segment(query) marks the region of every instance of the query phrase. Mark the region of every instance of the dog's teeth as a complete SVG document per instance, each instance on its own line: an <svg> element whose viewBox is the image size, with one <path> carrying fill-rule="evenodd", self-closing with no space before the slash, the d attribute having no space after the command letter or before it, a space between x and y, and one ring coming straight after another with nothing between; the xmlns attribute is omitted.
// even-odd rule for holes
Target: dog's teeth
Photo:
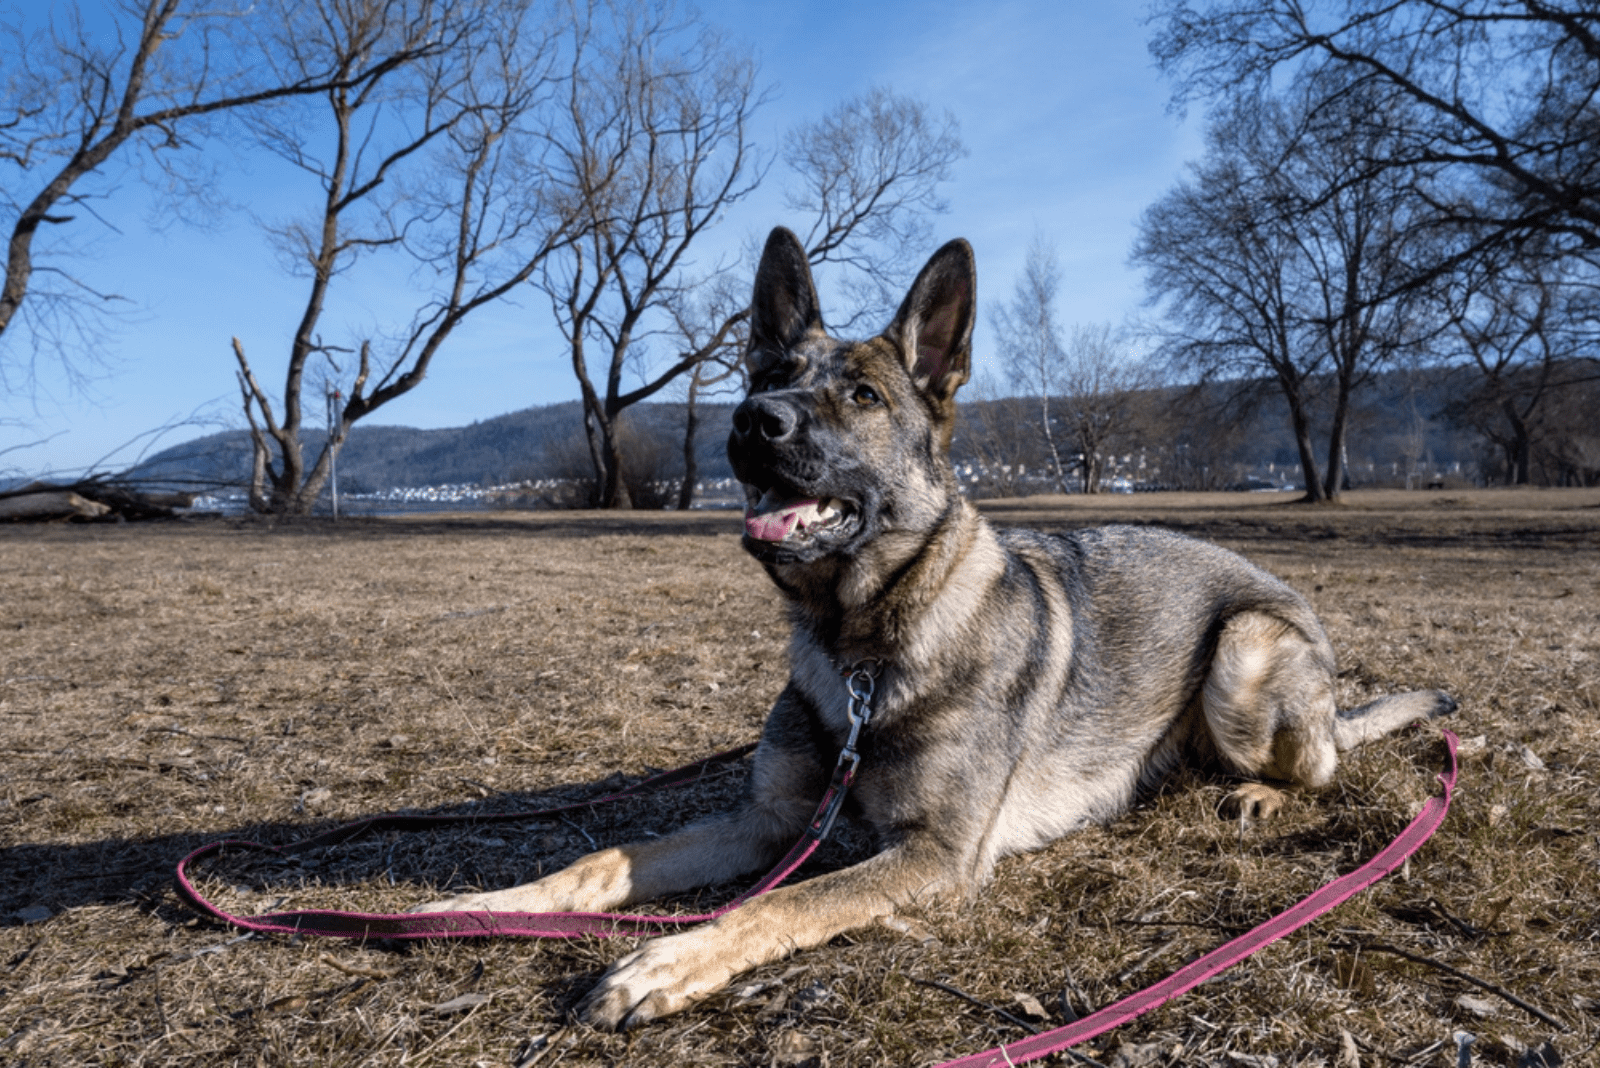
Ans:
<svg viewBox="0 0 1600 1068"><path fill-rule="evenodd" d="M746 509L746 532L755 539L773 543L808 537L811 533L837 525L845 518L845 503L838 498L805 499L787 499L775 489L769 489Z"/></svg>

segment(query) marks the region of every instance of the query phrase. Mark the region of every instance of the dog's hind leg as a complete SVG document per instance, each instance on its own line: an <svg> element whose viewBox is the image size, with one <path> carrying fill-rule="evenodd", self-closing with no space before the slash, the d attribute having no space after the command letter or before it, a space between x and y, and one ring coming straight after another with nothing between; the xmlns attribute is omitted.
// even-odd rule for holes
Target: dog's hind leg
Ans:
<svg viewBox="0 0 1600 1068"><path fill-rule="evenodd" d="M1331 780L1338 761L1333 726L1336 714L1333 653L1321 632L1311 636L1276 615L1252 611L1234 617L1223 628L1201 694L1204 720L1218 754L1230 770L1254 779L1264 778L1302 789L1321 787ZM1281 790L1256 781L1242 785L1224 801L1224 812L1271 818L1284 802Z"/></svg>
<svg viewBox="0 0 1600 1068"><path fill-rule="evenodd" d="M1274 780L1294 788L1313 789L1325 785L1333 776L1340 752L1392 732L1412 722L1453 712L1457 703L1439 691L1421 691L1384 697L1352 710L1337 710L1334 692L1335 669L1332 648L1319 630L1310 635L1287 621L1263 612L1246 612L1227 622L1219 637L1216 652L1202 690L1204 717L1216 749L1230 769L1248 777ZM1284 802L1280 789L1257 782L1243 784L1224 801L1225 813L1271 818Z"/></svg>
<svg viewBox="0 0 1600 1068"><path fill-rule="evenodd" d="M1443 692L1430 690L1411 692L1381 697L1355 709L1339 710L1333 724L1333 735L1336 747L1341 752L1381 737L1413 722L1451 714L1458 708L1456 700Z"/></svg>

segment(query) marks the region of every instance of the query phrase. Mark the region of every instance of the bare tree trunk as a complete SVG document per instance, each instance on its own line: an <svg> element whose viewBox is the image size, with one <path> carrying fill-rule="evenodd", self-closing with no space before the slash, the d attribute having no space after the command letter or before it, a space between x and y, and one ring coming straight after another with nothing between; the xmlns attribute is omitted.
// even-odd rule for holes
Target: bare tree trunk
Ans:
<svg viewBox="0 0 1600 1068"><path fill-rule="evenodd" d="M252 451L252 471L248 491L248 504L253 512L262 513L268 511L270 498L265 486L267 469L270 456L270 448L264 435L259 427L255 426L252 419L251 433Z"/></svg>
<svg viewBox="0 0 1600 1068"><path fill-rule="evenodd" d="M1508 397L1503 404L1503 411L1512 434L1506 446L1508 461L1508 483L1512 485L1528 485L1531 481L1531 462L1532 458L1531 433L1528 424L1512 398Z"/></svg>
<svg viewBox="0 0 1600 1068"><path fill-rule="evenodd" d="M623 509L631 507L631 501L625 481L623 468L624 459L614 417L603 424L603 441L605 470L601 493L600 507L610 509Z"/></svg>
<svg viewBox="0 0 1600 1068"><path fill-rule="evenodd" d="M629 497L623 475L623 456L616 417L594 392L580 371L585 411L584 422L595 478L595 497L592 507L611 509L629 507Z"/></svg>
<svg viewBox="0 0 1600 1068"><path fill-rule="evenodd" d="M699 419L697 403L699 383L699 375L697 371L690 376L686 404L686 424L683 442L683 462L684 472L676 504L677 510L686 511L692 508L698 474L695 442Z"/></svg>
<svg viewBox="0 0 1600 1068"><path fill-rule="evenodd" d="M1047 391L1042 391L1040 398L1040 416L1042 432L1050 458L1051 466L1051 476L1055 483L1055 487L1058 492L1065 492L1065 472L1061 459L1059 449L1054 437L1050 409L1050 399Z"/></svg>
<svg viewBox="0 0 1600 1068"><path fill-rule="evenodd" d="M1325 501L1335 502L1340 499L1346 476L1344 461L1346 450L1350 389L1348 384L1342 381L1339 385L1328 445L1328 453L1326 473L1323 483Z"/></svg>
<svg viewBox="0 0 1600 1068"><path fill-rule="evenodd" d="M1303 400L1296 391L1291 391L1286 387L1291 419L1291 424L1301 465L1305 492L1302 500L1309 503L1317 503L1326 500L1325 490L1320 478L1308 417Z"/></svg>
<svg viewBox="0 0 1600 1068"><path fill-rule="evenodd" d="M240 341L235 336L232 346L239 368L238 375L246 417L250 425L253 457L249 502L252 510L259 512L282 512L296 485L302 462L297 428L279 423L268 398L253 374ZM273 445L277 446L280 464L276 469L272 464ZM296 481L288 481L287 474L293 471Z"/></svg>
<svg viewBox="0 0 1600 1068"><path fill-rule="evenodd" d="M605 476L604 440L599 418L596 413L597 408L592 389L584 388L583 393L583 425L593 476L593 480L585 502L586 507L598 507Z"/></svg>

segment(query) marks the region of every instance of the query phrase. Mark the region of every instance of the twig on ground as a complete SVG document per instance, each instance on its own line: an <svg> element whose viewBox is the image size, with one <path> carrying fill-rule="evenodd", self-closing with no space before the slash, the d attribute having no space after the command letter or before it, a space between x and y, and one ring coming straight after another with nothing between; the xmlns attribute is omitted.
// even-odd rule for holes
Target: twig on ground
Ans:
<svg viewBox="0 0 1600 1068"><path fill-rule="evenodd" d="M563 1027L548 1035L530 1040L525 1047L523 1058L515 1062L514 1068L533 1068L551 1052L568 1041L567 1029Z"/></svg>
<svg viewBox="0 0 1600 1068"><path fill-rule="evenodd" d="M599 848L594 838L582 827L574 821L563 815L558 817L561 821L571 828L577 831L588 842L591 849L597 849Z"/></svg>
<svg viewBox="0 0 1600 1068"><path fill-rule="evenodd" d="M938 981L912 977L914 983L936 989L955 996L1002 1018L1034 1035L1041 1033L1039 1028L997 1006L977 998L957 988ZM1063 1050L1062 1053L1080 1063L1098 1068L1105 1068L1100 1063L1086 1056L1070 1050Z"/></svg>
<svg viewBox="0 0 1600 1068"><path fill-rule="evenodd" d="M1437 960L1384 943L1363 941L1353 941L1342 943L1334 943L1334 948L1352 950L1385 952L1439 970L1478 987L1499 997L1562 1032L1571 1032L1571 1027L1532 1004L1501 987Z"/></svg>
<svg viewBox="0 0 1600 1068"><path fill-rule="evenodd" d="M143 728L144 733L162 733L175 734L200 739L225 741L243 745L251 744L250 739L229 735L200 733L177 727L157 726Z"/></svg>
<svg viewBox="0 0 1600 1068"><path fill-rule="evenodd" d="M977 998L957 988L941 982L919 978L913 978L913 982L951 994L1004 1019L1034 1035L1041 1033L1037 1027L997 1006Z"/></svg>
<svg viewBox="0 0 1600 1068"><path fill-rule="evenodd" d="M378 980L390 979L399 974L397 970L385 970L348 964L340 961L329 953L321 953L318 958L320 962L348 976Z"/></svg>
<svg viewBox="0 0 1600 1068"><path fill-rule="evenodd" d="M487 999L472 1008L457 1022L421 1051L414 1058L410 1058L405 1062L409 1065L418 1065L431 1058L443 1043L470 1020L484 1004L489 1004Z"/></svg>
<svg viewBox="0 0 1600 1068"><path fill-rule="evenodd" d="M223 953L228 949L240 943L256 938L255 932L247 932L223 942L206 946L187 953L170 958L159 963L163 968L204 956Z"/></svg>
<svg viewBox="0 0 1600 1068"><path fill-rule="evenodd" d="M1172 937L1141 955L1130 965L1115 977L1114 983L1119 986L1124 984L1145 967L1177 946L1181 939L1177 937Z"/></svg>

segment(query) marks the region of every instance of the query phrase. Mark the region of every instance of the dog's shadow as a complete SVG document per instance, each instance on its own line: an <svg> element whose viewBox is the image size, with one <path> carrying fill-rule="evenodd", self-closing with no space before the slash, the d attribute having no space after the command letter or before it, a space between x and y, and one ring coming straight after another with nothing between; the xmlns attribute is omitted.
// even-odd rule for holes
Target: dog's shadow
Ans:
<svg viewBox="0 0 1600 1068"><path fill-rule="evenodd" d="M320 908L397 913L421 902L464 892L505 888L554 872L593 850L656 836L739 803L748 771L747 759L706 773L691 783L660 792L604 800L642 777L613 774L587 783L565 784L537 791L501 793L436 808L394 813L422 826L398 829L379 818L373 827L348 838L336 833L351 819L257 822L205 831L63 843L19 843L0 850L0 927L37 922L42 909L53 914L76 907L132 904L176 925L196 916L170 889L178 861L209 842L244 840L284 851L227 848L189 872L201 893L235 916L283 909ZM855 861L872 849L866 834L842 819L831 837L791 879L796 880ZM746 887L738 882L652 903L652 912L716 908ZM576 805L557 814L534 815L542 810Z"/></svg>

